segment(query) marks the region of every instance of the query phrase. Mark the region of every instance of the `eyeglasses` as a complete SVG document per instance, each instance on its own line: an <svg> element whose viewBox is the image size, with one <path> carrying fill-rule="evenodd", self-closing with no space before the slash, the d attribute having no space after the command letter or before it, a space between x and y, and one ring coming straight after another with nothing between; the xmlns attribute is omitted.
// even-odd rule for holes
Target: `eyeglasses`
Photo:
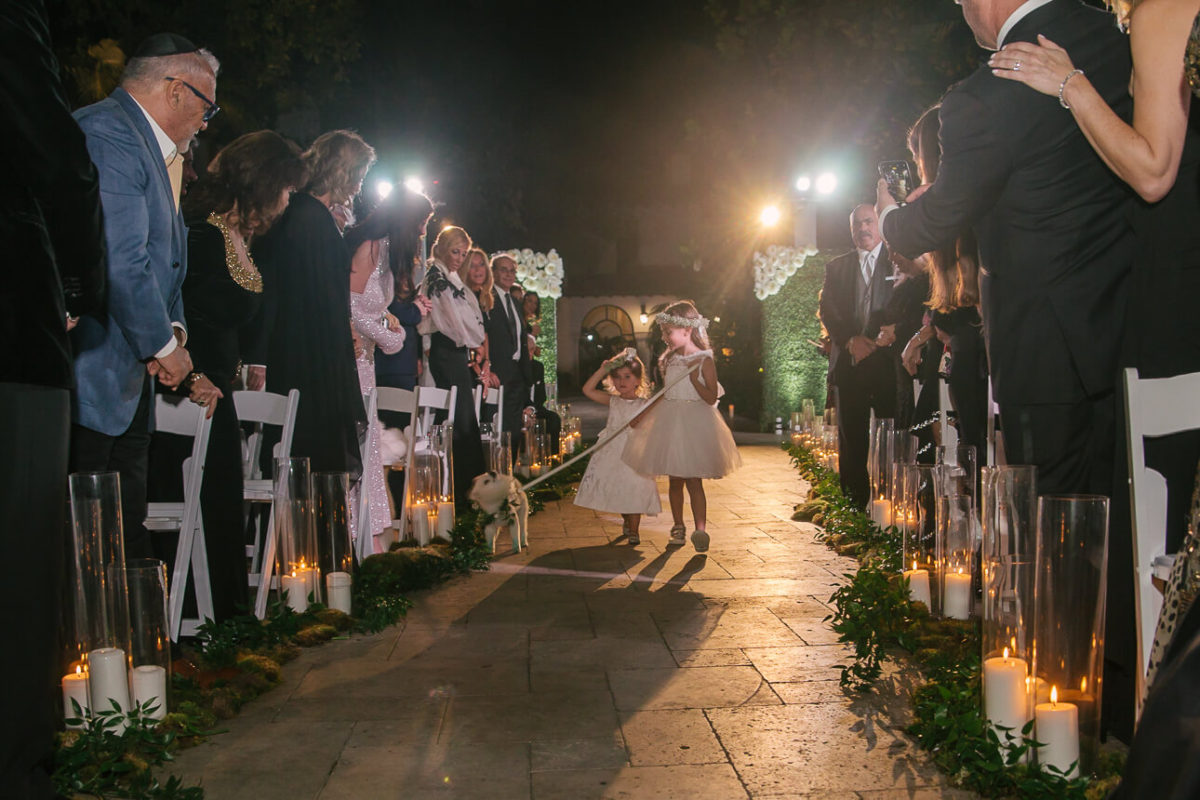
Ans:
<svg viewBox="0 0 1200 800"><path fill-rule="evenodd" d="M178 80L194 94L198 98L206 104L207 108L204 113L202 119L203 123L207 124L219 111L220 107L188 82L178 78L167 76L163 80L172 81Z"/></svg>

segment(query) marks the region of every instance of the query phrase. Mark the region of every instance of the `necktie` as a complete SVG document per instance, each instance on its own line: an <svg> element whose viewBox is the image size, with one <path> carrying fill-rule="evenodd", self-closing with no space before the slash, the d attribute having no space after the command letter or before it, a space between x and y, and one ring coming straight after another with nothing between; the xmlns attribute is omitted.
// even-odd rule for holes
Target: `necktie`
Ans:
<svg viewBox="0 0 1200 800"><path fill-rule="evenodd" d="M170 182L175 208L178 212L180 201L183 165L184 159L182 154L176 154L172 161L167 165L167 169Z"/></svg>
<svg viewBox="0 0 1200 800"><path fill-rule="evenodd" d="M519 326L514 303L510 294L506 292L504 295L506 306L506 314L509 318L510 328L515 346L514 351L513 360L519 360L521 347Z"/></svg>
<svg viewBox="0 0 1200 800"><path fill-rule="evenodd" d="M873 299L873 272L871 262L872 255L868 253L863 256L861 264L861 270L864 280L864 288L860 310L860 319L863 331L867 329L871 312Z"/></svg>

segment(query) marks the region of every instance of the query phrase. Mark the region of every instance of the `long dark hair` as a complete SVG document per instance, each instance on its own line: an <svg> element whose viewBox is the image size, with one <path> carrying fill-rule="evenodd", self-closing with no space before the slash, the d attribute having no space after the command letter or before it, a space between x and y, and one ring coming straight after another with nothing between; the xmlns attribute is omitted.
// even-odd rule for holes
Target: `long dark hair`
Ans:
<svg viewBox="0 0 1200 800"><path fill-rule="evenodd" d="M426 196L408 190L398 189L376 207L364 221L346 230L344 237L345 242L352 255L365 242L387 238L389 242L388 254L389 268L393 276L397 291L401 291L403 286L411 286L413 264L417 257L422 228L433 211L432 204Z"/></svg>
<svg viewBox="0 0 1200 800"><path fill-rule="evenodd" d="M260 234L267 230L283 210L278 204L281 193L288 187L301 188L307 180L307 172L298 147L273 131L263 130L240 136L216 154L194 187L190 188L182 203L185 217L190 220L203 220L211 212L224 214L236 206L242 235Z"/></svg>

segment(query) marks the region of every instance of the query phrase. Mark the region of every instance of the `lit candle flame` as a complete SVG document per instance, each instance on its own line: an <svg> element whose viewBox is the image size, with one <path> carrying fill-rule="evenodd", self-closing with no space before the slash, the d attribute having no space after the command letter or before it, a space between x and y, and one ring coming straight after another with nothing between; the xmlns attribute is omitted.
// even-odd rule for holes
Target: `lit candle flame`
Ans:
<svg viewBox="0 0 1200 800"><path fill-rule="evenodd" d="M1053 685L1050 694L1050 701L1052 706L1055 706L1057 703L1057 687Z"/></svg>
<svg viewBox="0 0 1200 800"><path fill-rule="evenodd" d="M78 675L82 674L82 666L77 664L76 669L76 675Z"/></svg>
<svg viewBox="0 0 1200 800"><path fill-rule="evenodd" d="M1015 652L1016 649L1016 643L1015 636L1010 639L1011 647Z"/></svg>
<svg viewBox="0 0 1200 800"><path fill-rule="evenodd" d="M1009 652L1010 654L1009 648L1005 647L1003 650L1003 659L1008 661L1009 657Z"/></svg>
<svg viewBox="0 0 1200 800"><path fill-rule="evenodd" d="M916 571L918 567L918 561L914 558L912 570Z"/></svg>
<svg viewBox="0 0 1200 800"><path fill-rule="evenodd" d="M1087 678L1085 675L1081 680L1081 692L1086 692L1087 688Z"/></svg>

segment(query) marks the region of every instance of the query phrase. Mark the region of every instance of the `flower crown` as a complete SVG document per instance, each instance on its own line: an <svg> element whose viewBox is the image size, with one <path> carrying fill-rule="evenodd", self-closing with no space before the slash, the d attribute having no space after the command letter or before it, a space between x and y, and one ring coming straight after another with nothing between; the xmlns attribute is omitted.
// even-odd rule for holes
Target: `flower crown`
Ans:
<svg viewBox="0 0 1200 800"><path fill-rule="evenodd" d="M702 316L695 318L688 318L671 314L662 312L656 315L656 321L660 326L667 325L678 328L706 328L710 321Z"/></svg>
<svg viewBox="0 0 1200 800"><path fill-rule="evenodd" d="M627 347L620 353L606 361L607 371L609 374L617 369L628 366L640 361L640 359L635 348Z"/></svg>

